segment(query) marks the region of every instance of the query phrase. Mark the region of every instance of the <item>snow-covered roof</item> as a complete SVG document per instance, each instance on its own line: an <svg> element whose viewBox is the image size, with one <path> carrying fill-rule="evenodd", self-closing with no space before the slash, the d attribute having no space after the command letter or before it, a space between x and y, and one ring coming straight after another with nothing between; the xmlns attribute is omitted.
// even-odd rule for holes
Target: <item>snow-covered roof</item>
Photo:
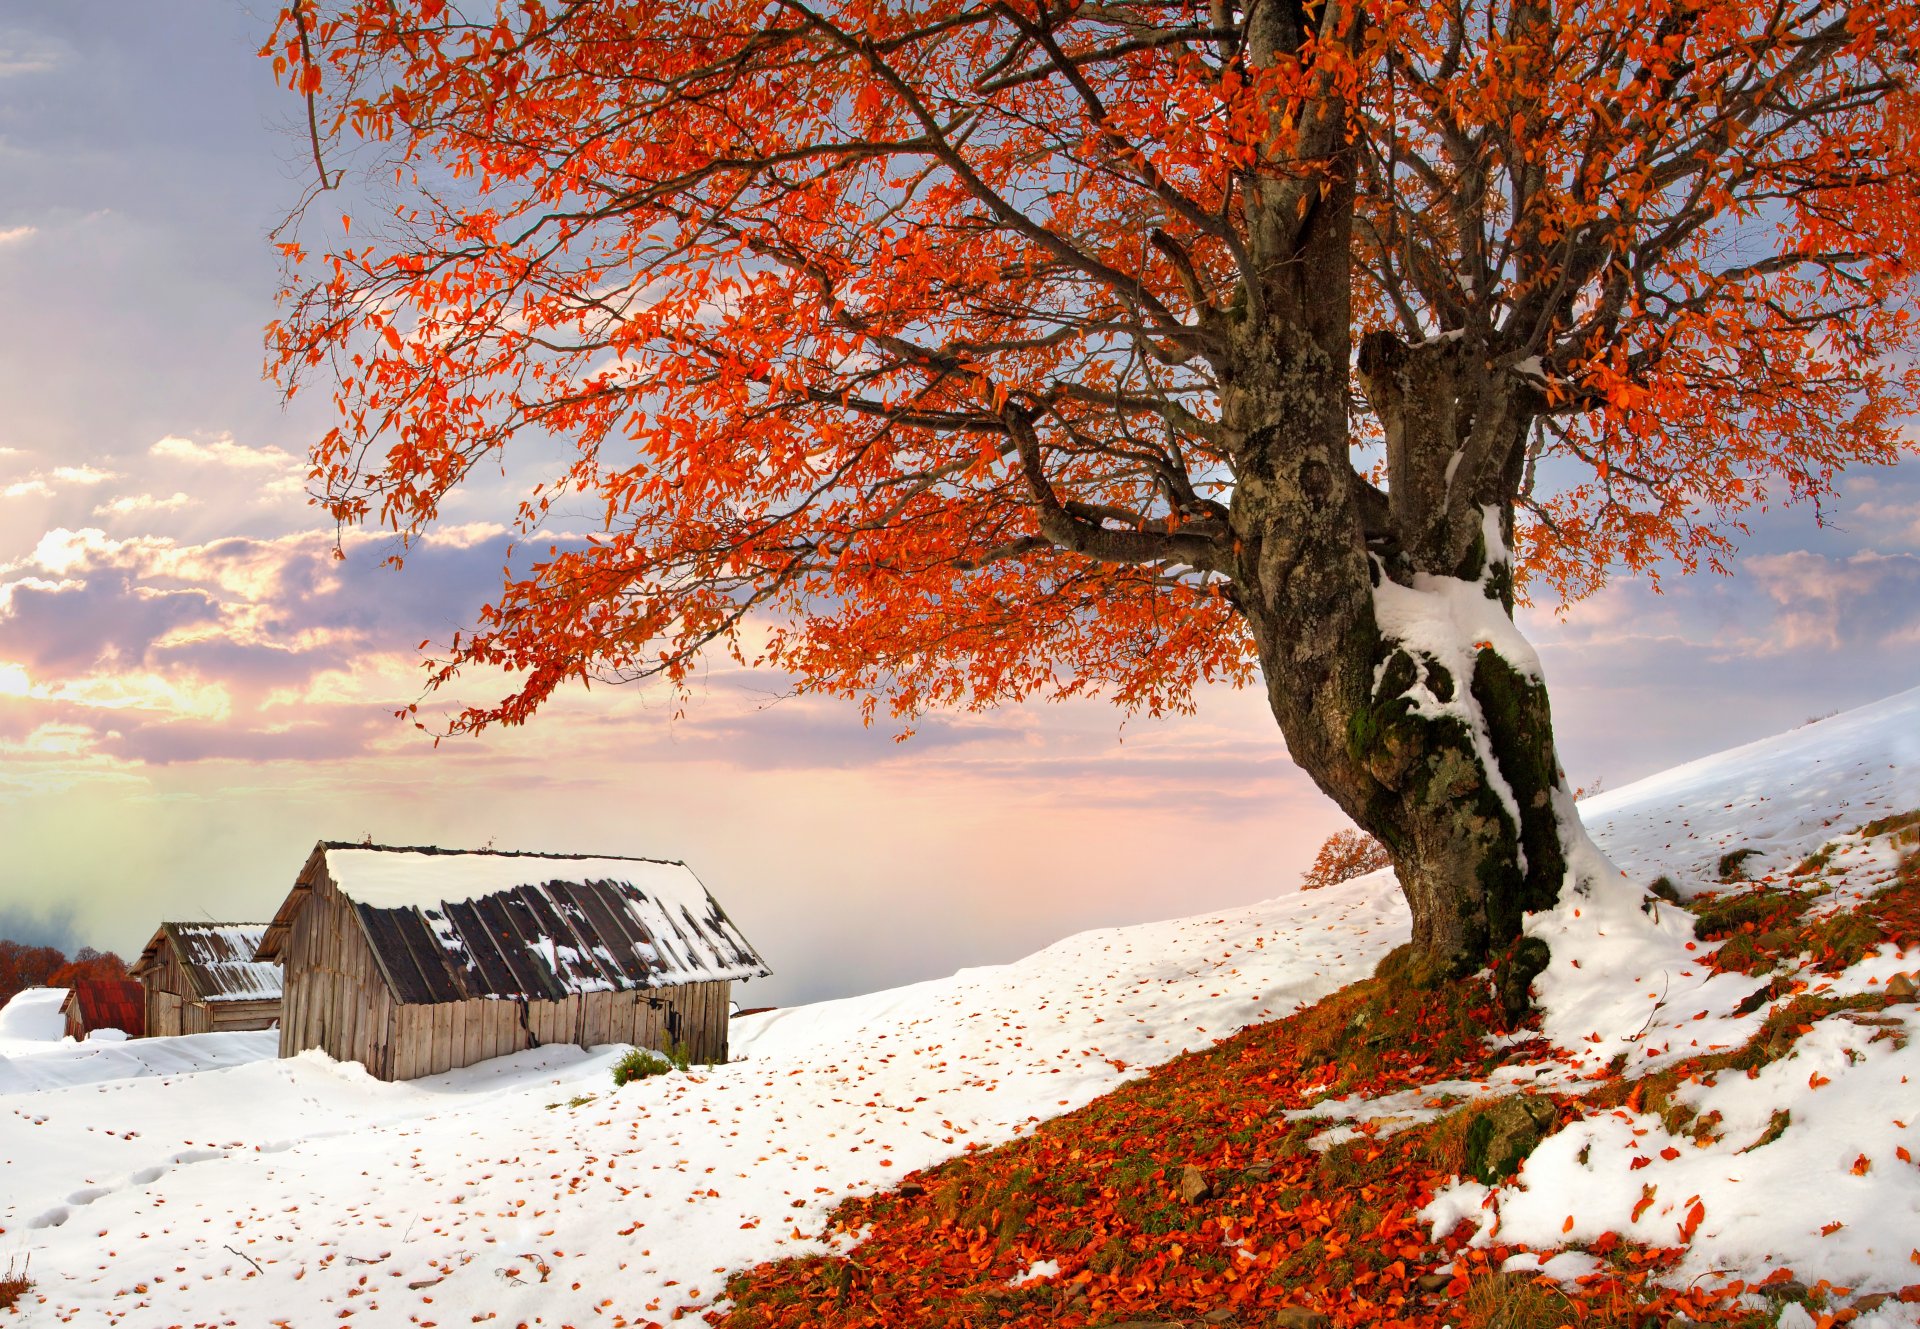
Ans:
<svg viewBox="0 0 1920 1329"><path fill-rule="evenodd" d="M196 999L211 1002L272 1001L282 997L282 975L278 964L255 959L268 925L264 923L230 923L183 921L163 923L129 972L138 977L156 964L160 946L170 940Z"/></svg>
<svg viewBox="0 0 1920 1329"><path fill-rule="evenodd" d="M399 1000L409 1003L431 1003L487 996L560 999L573 994L761 977L770 970L691 870L681 862L636 858L391 847L322 842L258 949L262 959L279 955L285 931L322 869L338 891L356 905L362 928Z"/></svg>
<svg viewBox="0 0 1920 1329"><path fill-rule="evenodd" d="M201 922L173 922L161 925L128 972L137 979L159 963L159 948L171 944L195 1001L280 1001L280 966L252 958L267 930L267 924L205 924Z"/></svg>

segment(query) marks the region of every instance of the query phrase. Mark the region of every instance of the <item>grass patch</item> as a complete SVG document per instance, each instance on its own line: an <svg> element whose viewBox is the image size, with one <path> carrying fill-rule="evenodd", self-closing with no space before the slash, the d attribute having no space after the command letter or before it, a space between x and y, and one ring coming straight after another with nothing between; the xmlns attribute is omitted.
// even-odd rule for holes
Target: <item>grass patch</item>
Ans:
<svg viewBox="0 0 1920 1329"><path fill-rule="evenodd" d="M1895 844L1920 843L1920 809L1915 809L1874 820L1861 826L1857 833L1864 838L1873 838L1883 835L1893 835Z"/></svg>
<svg viewBox="0 0 1920 1329"><path fill-rule="evenodd" d="M27 1262L20 1265L17 1272L14 1263L10 1258L4 1275L0 1275L0 1310L14 1309L23 1297L35 1286L27 1275L30 1265L30 1256Z"/></svg>
<svg viewBox="0 0 1920 1329"><path fill-rule="evenodd" d="M1696 917L1694 932L1697 940L1720 940L1743 934L1771 931L1797 919L1812 906L1813 897L1796 891L1769 887L1760 887L1735 893L1706 895L1697 898L1690 906Z"/></svg>
<svg viewBox="0 0 1920 1329"><path fill-rule="evenodd" d="M1531 1273L1496 1274L1477 1280L1468 1289L1461 1303L1460 1329L1554 1329L1576 1322L1591 1324L1608 1322L1594 1320L1556 1284Z"/></svg>
<svg viewBox="0 0 1920 1329"><path fill-rule="evenodd" d="M676 1041L664 1054L641 1048L630 1048L611 1068L613 1081L617 1088L632 1081L664 1074L674 1070L686 1072L690 1065L689 1051L685 1043ZM576 1099L570 1106L578 1106L582 1100Z"/></svg>
<svg viewBox="0 0 1920 1329"><path fill-rule="evenodd" d="M1696 915L1695 934L1699 940L1722 942L1710 960L1716 971L1764 975L1808 955L1820 971L1834 974L1854 965L1883 944L1907 949L1920 944L1920 849L1903 854L1891 883L1854 907L1812 919L1806 917L1817 897L1816 893L1762 886L1735 893L1699 897L1690 907ZM1817 854L1800 866L1816 862Z"/></svg>

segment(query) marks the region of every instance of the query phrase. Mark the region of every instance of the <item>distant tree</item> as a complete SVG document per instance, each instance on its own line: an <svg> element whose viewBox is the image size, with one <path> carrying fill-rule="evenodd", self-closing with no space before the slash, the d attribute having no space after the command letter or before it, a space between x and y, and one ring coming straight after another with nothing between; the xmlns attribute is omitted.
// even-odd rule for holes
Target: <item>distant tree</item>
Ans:
<svg viewBox="0 0 1920 1329"><path fill-rule="evenodd" d="M1393 865L1391 856L1380 842L1360 831L1349 828L1337 831L1321 845L1301 882L1301 889L1320 889Z"/></svg>
<svg viewBox="0 0 1920 1329"><path fill-rule="evenodd" d="M55 947L31 945L7 939L0 939L0 1006L26 988L49 984L53 975L66 961L65 955Z"/></svg>
<svg viewBox="0 0 1920 1329"><path fill-rule="evenodd" d="M73 957L53 973L47 981L50 986L72 986L75 980L82 978L98 981L126 979L128 975L128 966L116 953L99 951L90 946L82 946Z"/></svg>
<svg viewBox="0 0 1920 1329"><path fill-rule="evenodd" d="M264 53L308 104L319 199L342 199L340 162L376 160L349 230L329 205L286 234L290 276L269 347L287 391L318 378L339 412L311 459L331 516L418 535L479 468L528 467L519 534L558 510L592 537L552 542L430 666L434 688L476 668L510 674L511 695L457 712L452 730L520 722L571 679L685 678L708 646L896 713L1095 693L1150 712L1186 709L1202 681L1262 682L1291 757L1393 857L1421 950L1442 972L1465 973L1510 950L1525 914L1559 898L1578 830L1535 660L1509 621L1518 584L1575 597L1618 567L1722 565L1755 506L1827 496L1841 467L1901 455L1901 415L1920 401L1911 258L1920 252L1920 142L1911 0L1520 0L1406 5L1383 0L594 0L298 0Z"/></svg>

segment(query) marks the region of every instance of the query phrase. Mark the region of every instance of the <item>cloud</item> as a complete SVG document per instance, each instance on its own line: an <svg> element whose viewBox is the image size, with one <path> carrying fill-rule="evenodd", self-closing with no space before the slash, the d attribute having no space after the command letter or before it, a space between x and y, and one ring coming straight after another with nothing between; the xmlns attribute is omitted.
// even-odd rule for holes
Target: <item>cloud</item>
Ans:
<svg viewBox="0 0 1920 1329"><path fill-rule="evenodd" d="M309 467L305 459L276 446L250 447L236 442L231 436L223 434L202 440L173 435L162 437L148 449L149 455L158 460L227 476L246 486L248 500L279 499L304 495ZM207 480L196 481L195 492L205 492Z"/></svg>
<svg viewBox="0 0 1920 1329"><path fill-rule="evenodd" d="M165 499L151 494L126 495L96 506L93 510L94 516L124 516L138 513L172 511L194 504L198 501L183 492L176 492Z"/></svg>
<svg viewBox="0 0 1920 1329"><path fill-rule="evenodd" d="M449 549L468 549L478 545L496 542L508 534L508 527L494 522L476 521L466 523L438 525L425 537L429 542Z"/></svg>
<svg viewBox="0 0 1920 1329"><path fill-rule="evenodd" d="M0 488L0 497L45 497L53 495L59 486L96 486L122 477L116 472L83 465L57 467L49 471L34 472L23 480L16 481Z"/></svg>
<svg viewBox="0 0 1920 1329"><path fill-rule="evenodd" d="M1754 653L1764 656L1806 649L1835 651L1866 646L1875 647L1900 639L1920 615L1920 556L1864 551L1843 559L1802 550L1784 554L1755 556L1746 565L1760 588L1778 607L1766 632L1751 636L1746 643Z"/></svg>
<svg viewBox="0 0 1920 1329"><path fill-rule="evenodd" d="M70 956L79 944L73 905L65 904L36 908L0 901L0 938L32 946L51 946Z"/></svg>
<svg viewBox="0 0 1920 1329"><path fill-rule="evenodd" d="M1909 500L1888 498L1864 500L1855 506L1849 516L1872 526L1891 540L1920 544L1920 498Z"/></svg>
<svg viewBox="0 0 1920 1329"><path fill-rule="evenodd" d="M29 225L24 225L8 228L0 229L0 247L21 243L31 238L38 233L37 228ZM4 66L0 66L0 74L5 74Z"/></svg>
<svg viewBox="0 0 1920 1329"><path fill-rule="evenodd" d="M0 33L0 79L51 72L68 63L73 50L65 42L37 34L15 30Z"/></svg>
<svg viewBox="0 0 1920 1329"><path fill-rule="evenodd" d="M184 721L129 727L106 736L100 749L116 757L158 766L212 760L326 762L363 756L374 733L386 724L385 716L363 715L351 718L307 721L279 729L248 729L217 721Z"/></svg>
<svg viewBox="0 0 1920 1329"><path fill-rule="evenodd" d="M119 473L82 465L77 467L69 466L56 467L51 473L53 479L63 483L92 486L120 478Z"/></svg>
<svg viewBox="0 0 1920 1329"><path fill-rule="evenodd" d="M275 447L251 448L237 443L229 436L218 436L207 442L169 435L155 442L149 450L151 456L168 460L238 469L255 469L278 470L304 469L304 463L285 450Z"/></svg>
<svg viewBox="0 0 1920 1329"><path fill-rule="evenodd" d="M336 558L333 532L299 531L272 537L231 536L199 542L153 533L113 535L97 526L56 527L41 534L26 557L0 568L0 699L14 714L4 733L10 752L23 753L23 735L37 759L68 755L74 768L115 775L129 768L221 760L323 764L411 740L392 714L421 694L418 642L446 638L498 586L500 554L491 544L502 528L477 523L415 546L406 575L395 575L380 564L385 537L349 531L345 559ZM232 460L241 450L194 444L180 454ZM114 510L134 515L179 505L158 500L123 504ZM257 484L263 469L241 461L242 473Z"/></svg>

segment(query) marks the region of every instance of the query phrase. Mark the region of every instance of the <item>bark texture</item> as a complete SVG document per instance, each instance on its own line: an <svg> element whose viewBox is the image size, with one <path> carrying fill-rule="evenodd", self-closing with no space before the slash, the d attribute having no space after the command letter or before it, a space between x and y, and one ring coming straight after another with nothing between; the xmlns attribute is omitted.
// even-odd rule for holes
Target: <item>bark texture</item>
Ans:
<svg viewBox="0 0 1920 1329"><path fill-rule="evenodd" d="M1546 689L1486 644L1471 655L1465 677L1417 647L1383 634L1375 612L1374 588L1385 578L1412 587L1431 577L1469 583L1511 616L1512 578L1505 556L1536 398L1526 379L1494 368L1486 346L1464 331L1412 345L1380 332L1353 346L1349 268L1351 193L1335 166L1322 194L1290 218L1250 207L1250 228L1266 279L1250 299L1228 363L1221 367L1223 421L1236 444L1234 598L1258 645L1270 705L1295 759L1350 817L1388 846L1413 914L1413 942L1435 977L1457 976L1494 963L1510 1010L1525 1006L1527 982L1545 963L1544 946L1520 943L1524 914L1554 904L1568 866L1554 795L1560 783ZM1350 464L1349 393L1363 390L1385 429L1390 487L1382 494ZM1487 513L1496 513L1502 549L1489 549Z"/></svg>

